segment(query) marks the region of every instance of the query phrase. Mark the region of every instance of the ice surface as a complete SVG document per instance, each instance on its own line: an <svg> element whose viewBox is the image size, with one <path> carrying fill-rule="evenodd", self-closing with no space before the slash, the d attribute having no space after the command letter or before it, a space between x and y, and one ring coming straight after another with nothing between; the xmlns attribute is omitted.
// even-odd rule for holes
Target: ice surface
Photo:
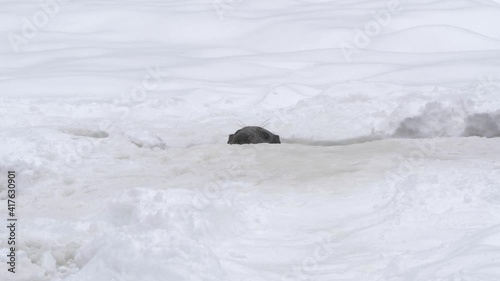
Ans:
<svg viewBox="0 0 500 281"><path fill-rule="evenodd" d="M1 1L0 32L5 35L0 45L0 173L15 169L21 181L18 186L18 272L14 275L6 271L7 244L0 244L0 280L45 281L211 280L266 281L306 280L401 281L500 281L500 29L500 1L363 1L275 0L93 1L87 0ZM282 138L282 145L226 146L227 136L244 125L262 125ZM1 215L6 217L6 181L0 180Z"/></svg>

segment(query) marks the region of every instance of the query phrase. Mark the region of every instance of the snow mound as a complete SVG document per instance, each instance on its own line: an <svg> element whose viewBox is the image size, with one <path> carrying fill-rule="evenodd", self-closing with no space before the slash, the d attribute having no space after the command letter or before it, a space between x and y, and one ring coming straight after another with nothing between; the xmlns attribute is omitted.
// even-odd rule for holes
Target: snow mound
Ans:
<svg viewBox="0 0 500 281"><path fill-rule="evenodd" d="M131 130L124 133L128 137L131 142L139 147L143 147L152 149L154 148L163 149L163 150L167 148L167 147L164 141L158 136L149 131L143 130Z"/></svg>
<svg viewBox="0 0 500 281"><path fill-rule="evenodd" d="M392 137L415 138L445 137L468 136L488 137L488 138L500 136L500 113L478 113L470 115L459 107L446 107L439 103L428 103L421 114L417 116L405 118L399 125L393 134Z"/></svg>
<svg viewBox="0 0 500 281"><path fill-rule="evenodd" d="M481 114L476 114L469 116L466 121L466 127L464 132L464 136L472 136L489 137L487 138L496 137L500 137L500 113L495 114L487 113L483 113Z"/></svg>

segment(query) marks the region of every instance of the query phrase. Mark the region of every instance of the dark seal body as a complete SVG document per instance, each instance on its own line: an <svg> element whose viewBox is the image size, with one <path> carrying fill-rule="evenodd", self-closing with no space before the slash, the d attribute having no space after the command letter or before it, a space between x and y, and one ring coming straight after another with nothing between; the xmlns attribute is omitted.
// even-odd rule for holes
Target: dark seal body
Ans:
<svg viewBox="0 0 500 281"><path fill-rule="evenodd" d="M237 131L233 134L229 135L228 144L255 144L262 143L281 144L280 140L279 135L276 135L265 129L257 126L247 126Z"/></svg>

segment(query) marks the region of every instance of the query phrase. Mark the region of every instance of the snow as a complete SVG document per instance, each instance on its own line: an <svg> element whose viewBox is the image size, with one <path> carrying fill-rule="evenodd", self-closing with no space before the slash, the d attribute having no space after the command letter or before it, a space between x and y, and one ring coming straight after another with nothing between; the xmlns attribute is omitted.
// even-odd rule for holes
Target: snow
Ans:
<svg viewBox="0 0 500 281"><path fill-rule="evenodd" d="M53 281L203 280L260 281L316 280L409 281L496 281L500 279L500 103L500 1L436 1L258 0L110 1L71 0L1 1L0 84L0 173L15 170L19 178L17 204L18 225L17 268L15 275L7 271L7 233L1 230L0 259L0 280ZM280 136L283 145L228 146L227 137L243 125L262 125ZM0 181L1 217L7 219L6 176Z"/></svg>

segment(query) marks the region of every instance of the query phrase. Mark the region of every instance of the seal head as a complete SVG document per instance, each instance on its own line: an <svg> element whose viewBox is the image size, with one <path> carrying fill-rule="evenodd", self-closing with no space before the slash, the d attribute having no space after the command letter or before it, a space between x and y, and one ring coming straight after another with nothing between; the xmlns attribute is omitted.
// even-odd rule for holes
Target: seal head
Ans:
<svg viewBox="0 0 500 281"><path fill-rule="evenodd" d="M261 127L255 126L247 126L237 131L233 134L229 135L228 144L256 144L260 143L281 144L280 140L279 135L276 135L265 129Z"/></svg>

